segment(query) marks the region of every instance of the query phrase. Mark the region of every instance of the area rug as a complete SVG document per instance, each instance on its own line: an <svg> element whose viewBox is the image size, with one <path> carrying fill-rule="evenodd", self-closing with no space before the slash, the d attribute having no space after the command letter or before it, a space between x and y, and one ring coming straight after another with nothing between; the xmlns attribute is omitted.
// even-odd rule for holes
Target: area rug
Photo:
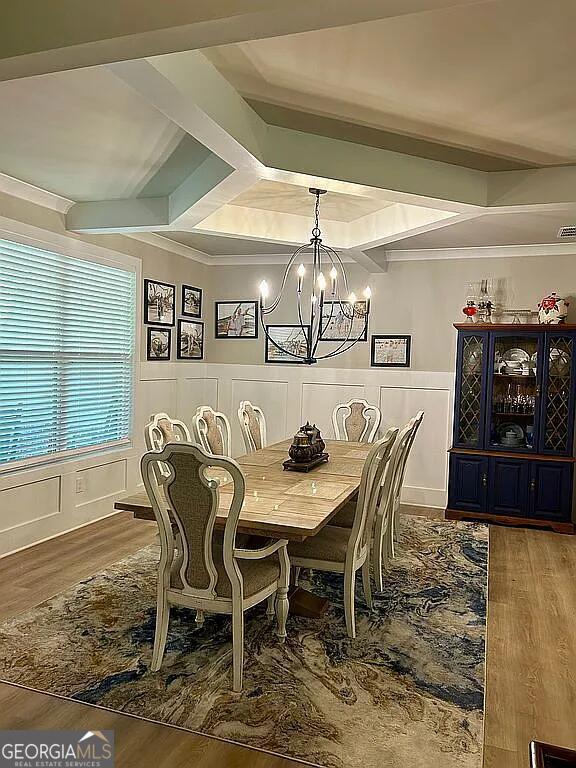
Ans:
<svg viewBox="0 0 576 768"><path fill-rule="evenodd" d="M4 680L243 743L332 768L481 768L488 531L483 525L434 521L407 515L401 519L398 555L386 575L384 593L375 593L373 611L368 610L357 582L357 638L351 641L346 635L342 601L342 577L314 572L304 586L329 598L331 607L321 619L289 618L287 643L277 644L274 625L259 606L247 614L243 693L231 692L231 620L221 616L207 616L204 626L197 629L191 611L173 609L165 660L160 673L149 672L155 620L155 569L159 548L147 547L0 627L0 677Z"/></svg>

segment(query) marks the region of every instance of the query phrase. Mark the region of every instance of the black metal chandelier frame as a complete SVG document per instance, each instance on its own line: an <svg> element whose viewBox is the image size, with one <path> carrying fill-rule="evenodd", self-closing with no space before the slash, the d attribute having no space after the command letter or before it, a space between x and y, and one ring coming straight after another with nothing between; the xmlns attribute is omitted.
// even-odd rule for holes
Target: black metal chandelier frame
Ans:
<svg viewBox="0 0 576 768"><path fill-rule="evenodd" d="M259 308L260 323L267 340L282 353L306 364L311 365L322 359L327 359L346 352L366 336L370 307L370 290L366 288L364 300L358 302L353 294L348 294L348 282L345 267L337 251L323 243L319 224L320 210L320 196L326 193L325 189L309 188L310 193L316 196L313 227L310 242L299 247L291 256L285 269L279 292L270 305L266 305L267 287L264 280L261 285ZM305 271L302 263L298 269L297 296L298 324L306 341L305 354L300 354L292 348L286 348L272 337L264 318L276 310L284 295L290 273L293 267L301 258L312 254L312 275L310 304L307 314L303 306L302 292ZM324 354L317 354L320 342L326 343L331 340L323 337L333 318L335 306L339 306L341 313L348 320L346 336L336 348ZM362 328L356 337L352 335L355 319L363 319ZM326 299L327 280L324 273L324 269L329 269L330 288ZM330 303L330 313L324 317L324 309L325 301ZM341 284L347 299L342 298L340 288Z"/></svg>

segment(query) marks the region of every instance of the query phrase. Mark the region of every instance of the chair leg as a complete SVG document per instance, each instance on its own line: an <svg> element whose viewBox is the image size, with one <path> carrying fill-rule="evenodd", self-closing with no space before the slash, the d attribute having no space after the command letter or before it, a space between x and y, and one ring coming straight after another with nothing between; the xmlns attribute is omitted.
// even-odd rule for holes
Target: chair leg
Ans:
<svg viewBox="0 0 576 768"><path fill-rule="evenodd" d="M373 569L377 590L381 592L383 591L383 568L382 563L383 559L387 559L387 557L384 553L384 540L385 534L382 529L382 525L378 524L375 529L372 550L372 559Z"/></svg>
<svg viewBox="0 0 576 768"><path fill-rule="evenodd" d="M196 613L196 617L195 621L198 628L202 627L204 623L205 617L204 611L198 609Z"/></svg>
<svg viewBox="0 0 576 768"><path fill-rule="evenodd" d="M348 636L351 638L356 638L355 617L355 571L347 569L344 576L344 603L345 617Z"/></svg>
<svg viewBox="0 0 576 768"><path fill-rule="evenodd" d="M275 615L275 603L276 593L272 593L267 600L267 610L266 612L268 617L271 618Z"/></svg>
<svg viewBox="0 0 576 768"><path fill-rule="evenodd" d="M366 603L371 610L373 604L372 599L371 585L370 570L370 562L368 556L362 566L362 577L363 587Z"/></svg>
<svg viewBox="0 0 576 768"><path fill-rule="evenodd" d="M157 603L156 622L154 644L151 665L151 670L155 672L159 670L161 666L164 654L168 630L170 614L170 606L168 602L164 597L159 595Z"/></svg>
<svg viewBox="0 0 576 768"><path fill-rule="evenodd" d="M239 608L233 608L232 619L233 647L233 690L240 693L242 689L243 673L243 657L244 635L244 616L241 605Z"/></svg>
<svg viewBox="0 0 576 768"><path fill-rule="evenodd" d="M301 571L301 567L297 566L293 566L292 573L292 584L297 587L299 583L299 579Z"/></svg>
<svg viewBox="0 0 576 768"><path fill-rule="evenodd" d="M287 547L283 547L279 550L280 572L276 597L276 612L278 627L277 632L279 640L283 643L286 637L286 624L289 610L288 591L290 575L290 564Z"/></svg>

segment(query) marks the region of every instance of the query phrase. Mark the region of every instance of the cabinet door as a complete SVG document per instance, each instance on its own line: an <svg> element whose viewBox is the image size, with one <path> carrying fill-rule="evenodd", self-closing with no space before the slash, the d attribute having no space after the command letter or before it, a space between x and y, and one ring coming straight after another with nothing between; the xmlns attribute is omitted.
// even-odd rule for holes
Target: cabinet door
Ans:
<svg viewBox="0 0 576 768"><path fill-rule="evenodd" d="M567 520L571 520L572 502L572 464L567 462L536 461L531 463L530 496L531 494L530 514L536 518L549 518Z"/></svg>
<svg viewBox="0 0 576 768"><path fill-rule="evenodd" d="M477 331L459 331L456 370L455 415L453 443L455 447L470 448L478 449L483 447L484 435L486 378L488 337L485 332Z"/></svg>
<svg viewBox="0 0 576 768"><path fill-rule="evenodd" d="M541 425L539 443L539 452L544 454L563 455L571 455L574 429L574 375L576 360L574 352L574 336L569 332L559 330L546 332L543 359L542 391L540 401L541 412L540 419Z"/></svg>
<svg viewBox="0 0 576 768"><path fill-rule="evenodd" d="M488 367L486 407L486 434L485 447L493 451L504 451L518 453L536 453L539 431L539 399L541 375L540 371L543 345L543 332L524 329L518 332L498 331L491 334Z"/></svg>
<svg viewBox="0 0 576 768"><path fill-rule="evenodd" d="M452 453L450 457L449 494L448 505L451 509L474 512L486 512L488 465L487 457Z"/></svg>
<svg viewBox="0 0 576 768"><path fill-rule="evenodd" d="M520 516L527 517L529 513L529 483L531 462L521 459L491 457L489 461L489 472L488 509L491 513L506 516Z"/></svg>

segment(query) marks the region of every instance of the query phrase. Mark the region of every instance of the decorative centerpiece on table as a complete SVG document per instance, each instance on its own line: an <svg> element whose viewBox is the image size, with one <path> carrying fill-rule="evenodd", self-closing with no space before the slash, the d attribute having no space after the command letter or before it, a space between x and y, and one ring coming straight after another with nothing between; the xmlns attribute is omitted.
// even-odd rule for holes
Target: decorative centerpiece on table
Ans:
<svg viewBox="0 0 576 768"><path fill-rule="evenodd" d="M283 464L284 469L289 470L307 472L320 464L329 460L329 454L325 452L325 443L322 438L320 431L315 424L311 425L308 421L305 425L300 427L294 438L289 450L290 459L286 460Z"/></svg>

